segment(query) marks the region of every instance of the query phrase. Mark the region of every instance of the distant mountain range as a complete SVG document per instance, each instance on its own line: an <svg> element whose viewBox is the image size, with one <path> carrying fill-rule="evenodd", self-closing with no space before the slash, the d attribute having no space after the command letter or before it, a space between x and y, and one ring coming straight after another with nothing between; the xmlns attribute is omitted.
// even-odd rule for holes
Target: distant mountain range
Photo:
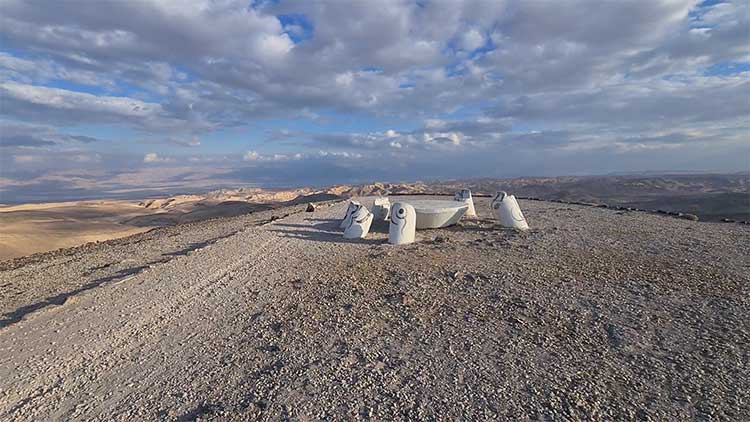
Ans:
<svg viewBox="0 0 750 422"><path fill-rule="evenodd" d="M450 194L462 188L469 188L476 194L491 194L503 190L521 197L603 204L607 205L693 214L703 221L720 221L724 219L750 222L750 174L671 175L571 176L547 178L483 179L397 183L375 183L363 185L341 185L321 189L309 188L271 190L252 187L216 190L203 194L179 195L133 201L101 200L19 205L0 207L0 225L4 229L0 241L0 260L84 243L126 236L152 228L239 215L289 205L346 198L358 196L409 194Z"/></svg>

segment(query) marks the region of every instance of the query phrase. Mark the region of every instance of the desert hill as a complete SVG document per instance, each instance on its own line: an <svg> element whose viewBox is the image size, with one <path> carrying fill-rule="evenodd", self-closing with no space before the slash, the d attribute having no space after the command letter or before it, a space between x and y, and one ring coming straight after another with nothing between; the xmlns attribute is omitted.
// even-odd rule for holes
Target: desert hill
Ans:
<svg viewBox="0 0 750 422"><path fill-rule="evenodd" d="M705 221L750 221L750 174L729 175L684 175L573 177L463 180L453 181L431 181L407 183L389 183L379 182L357 186L343 185L317 189L307 188L270 190L253 187L217 190L202 194L178 195L132 201L109 200L20 205L0 207L0 260L91 242L127 236L153 228L245 214L290 205L352 197L397 194L446 194L468 187L476 194L490 195L502 189L520 196L553 200L593 203L645 210L692 214Z"/></svg>
<svg viewBox="0 0 750 422"><path fill-rule="evenodd" d="M418 231L418 243L397 247L386 244L387 223L376 223L366 240L343 240L338 224L347 203L320 204L310 213L302 204L164 227L127 237L0 263L0 420L349 420L356 419L401 420L473 419L490 420L749 420L750 412L743 393L750 390L747 347L750 330L749 226L691 221L658 214L542 201L519 200L532 229L526 233L498 228L488 214L488 197L475 200L479 217L450 228ZM373 197L358 198L369 207Z"/></svg>

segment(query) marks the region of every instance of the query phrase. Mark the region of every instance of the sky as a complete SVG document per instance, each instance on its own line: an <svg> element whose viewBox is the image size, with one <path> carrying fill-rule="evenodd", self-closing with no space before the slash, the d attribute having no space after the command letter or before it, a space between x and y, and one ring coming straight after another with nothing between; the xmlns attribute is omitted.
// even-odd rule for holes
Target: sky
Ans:
<svg viewBox="0 0 750 422"><path fill-rule="evenodd" d="M749 1L607 0L294 1L176 0L0 0L0 204L105 197L133 197L235 186L282 187L458 178L578 175L654 171L733 172L750 170L750 11Z"/></svg>

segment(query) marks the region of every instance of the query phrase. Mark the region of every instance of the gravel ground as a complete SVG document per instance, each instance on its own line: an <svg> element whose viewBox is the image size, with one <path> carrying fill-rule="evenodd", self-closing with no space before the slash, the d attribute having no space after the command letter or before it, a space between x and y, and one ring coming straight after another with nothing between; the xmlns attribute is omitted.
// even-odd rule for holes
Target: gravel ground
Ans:
<svg viewBox="0 0 750 422"><path fill-rule="evenodd" d="M387 225L379 224L365 241L345 241L337 227L346 203L319 207L314 213L300 212L304 206L162 229L128 238L3 264L0 275L0 420L274 420L429 419L596 420L750 420L750 284L749 227L696 222L650 214L535 201L519 201L533 229L524 233L496 228L489 218L487 199L476 199L480 219L447 229L419 231L417 244L397 247L385 244Z"/></svg>

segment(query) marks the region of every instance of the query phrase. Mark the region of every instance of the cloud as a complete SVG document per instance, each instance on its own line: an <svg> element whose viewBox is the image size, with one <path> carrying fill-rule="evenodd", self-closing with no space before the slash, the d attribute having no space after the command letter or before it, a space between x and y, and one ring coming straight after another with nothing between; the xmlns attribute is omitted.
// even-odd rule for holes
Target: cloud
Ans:
<svg viewBox="0 0 750 422"><path fill-rule="evenodd" d="M112 123L119 124L126 122L138 128L160 127L179 130L179 125L176 119L168 117L160 104L147 102L132 98L125 97L99 96L87 93L11 82L0 83L0 95L5 103L1 113L29 121L47 122L52 121L64 124L91 123Z"/></svg>
<svg viewBox="0 0 750 422"><path fill-rule="evenodd" d="M154 143L175 147L200 147L201 157L193 156L194 167L222 162L282 172L295 165L320 173L360 156L432 175L432 168L467 167L457 172L495 171L490 158L510 155L519 162L504 168L521 173L538 170L542 159L546 171L568 172L577 163L568 154L586 154L578 163L595 171L605 162L618 166L667 165L699 165L698 157L712 147L728 169L738 167L736 153L747 140L749 105L744 98L750 87L750 45L747 41L750 5L741 1L714 3L696 1L601 2L594 0L507 2L490 0L342 2L276 1L252 3L236 0L190 2L143 0L112 2L97 8L60 7L56 2L5 0L0 18L0 89L2 122L18 126L0 133L6 169L17 165L10 156L61 152L101 154L100 166L122 167L106 150L114 144L126 165L142 166ZM118 141L95 142L98 132ZM155 154L153 164L170 159Z"/></svg>
<svg viewBox="0 0 750 422"><path fill-rule="evenodd" d="M485 44L485 38L479 31L475 29L471 29L464 33L461 38L461 46L464 50L471 51L475 50L481 47Z"/></svg>
<svg viewBox="0 0 750 422"><path fill-rule="evenodd" d="M243 159L245 161L257 161L260 159L260 155L255 151L249 151L244 154Z"/></svg>
<svg viewBox="0 0 750 422"><path fill-rule="evenodd" d="M513 118L518 120L544 122L548 124L582 124L604 128L646 132L655 128L662 128L665 123L682 127L699 122L730 123L750 114L750 103L746 101L744 93L750 90L750 73L741 73L734 76L691 76L671 80L651 79L634 82L623 82L617 85L557 93L532 94L519 97L506 97L505 102L497 104L489 113L495 116Z"/></svg>
<svg viewBox="0 0 750 422"><path fill-rule="evenodd" d="M420 4L397 1L373 4L369 2L321 4L291 1L248 8L241 2L200 2L187 10L176 3L148 2L123 2L83 14L68 9L51 15L41 2L9 1L5 7L4 34L11 46L22 46L50 57L46 62L72 75L92 70L167 98L160 103L170 117L207 130L217 126L232 125L267 114L280 114L331 107L341 110L360 109L377 112L444 112L500 95L525 95L591 87L647 71L652 78L673 71L677 63L681 71L705 67L716 61L747 60L749 52L741 29L747 26L746 7L739 3L696 8L697 2L658 1L643 3L622 2L601 7L579 0L557 5L553 13L546 2L519 3L458 1L448 7L438 2ZM287 33L296 27L282 24L278 16L294 16L315 28L310 39L296 46ZM472 51L486 44L489 33L493 48L471 59L447 48L456 40L461 49ZM35 34L20 30L32 24L43 28ZM695 28L704 28L703 37L692 37ZM13 65L27 69L33 65L27 61ZM570 22L592 22L573 26Z"/></svg>
<svg viewBox="0 0 750 422"><path fill-rule="evenodd" d="M139 140L139 143L152 145L157 144L168 145L187 148L193 148L198 147L202 144L200 139L196 137L190 138L177 138L155 139L147 139Z"/></svg>
<svg viewBox="0 0 750 422"><path fill-rule="evenodd" d="M14 155L13 158L14 162L19 163L31 163L41 161L41 157L27 154L28 155Z"/></svg>
<svg viewBox="0 0 750 422"><path fill-rule="evenodd" d="M243 156L243 161L250 162L281 162L307 160L329 159L333 160L342 159L360 159L365 157L360 153L345 151L327 151L322 150L315 152L299 153L301 152L294 153L278 154L280 153L268 154L261 154L256 151L247 151Z"/></svg>
<svg viewBox="0 0 750 422"><path fill-rule="evenodd" d="M174 159L169 157L164 157L160 156L156 153L148 153L143 157L143 162L148 164L155 163L167 163L174 162Z"/></svg>
<svg viewBox="0 0 750 422"><path fill-rule="evenodd" d="M28 146L33 147L55 145L55 142L23 134L16 135L5 135L0 138L0 146L5 147Z"/></svg>
<svg viewBox="0 0 750 422"><path fill-rule="evenodd" d="M74 144L89 144L101 141L92 136L69 134L60 132L54 128L46 125L39 125L4 121L0 121L0 148L23 147L40 147L63 146Z"/></svg>

